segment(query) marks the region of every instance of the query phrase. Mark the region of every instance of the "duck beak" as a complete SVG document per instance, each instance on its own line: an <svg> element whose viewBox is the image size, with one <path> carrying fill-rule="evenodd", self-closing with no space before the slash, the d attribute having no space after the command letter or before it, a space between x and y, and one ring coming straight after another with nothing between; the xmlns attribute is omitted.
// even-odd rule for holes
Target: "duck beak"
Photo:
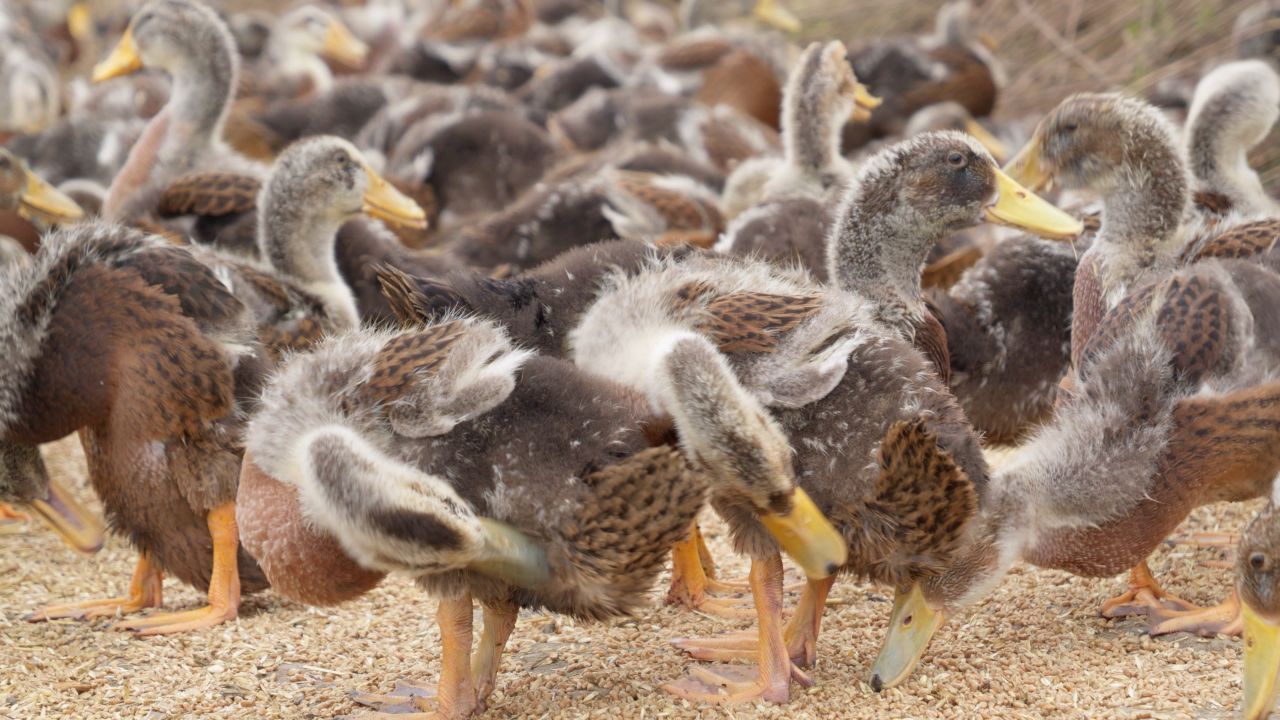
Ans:
<svg viewBox="0 0 1280 720"><path fill-rule="evenodd" d="M347 27L336 19L329 23L324 39L322 52L327 56L350 67L357 68L363 66L369 51L368 46L352 34Z"/></svg>
<svg viewBox="0 0 1280 720"><path fill-rule="evenodd" d="M871 118L873 110L882 104L882 99L873 95L866 86L861 83L856 83L854 93L854 106L848 121L857 122L865 122Z"/></svg>
<svg viewBox="0 0 1280 720"><path fill-rule="evenodd" d="M66 19L69 35L78 43L84 43L92 36L93 21L90 3L82 0L73 4L67 14Z"/></svg>
<svg viewBox="0 0 1280 720"><path fill-rule="evenodd" d="M70 492L57 483L51 480L47 487L45 496L30 501L30 508L71 546L79 552L87 554L94 553L100 550L104 541L104 526L98 517L76 501Z"/></svg>
<svg viewBox="0 0 1280 720"><path fill-rule="evenodd" d="M1082 222L1031 192L1000 170L995 168L997 183L997 200L984 211L986 220L993 223L1022 229L1049 239L1065 240L1073 238L1081 233L1084 227Z"/></svg>
<svg viewBox="0 0 1280 720"><path fill-rule="evenodd" d="M504 581L520 587L530 588L545 584L552 576L544 549L523 532L503 522L486 518L478 518L483 530L485 543L479 557L467 565L469 569Z"/></svg>
<svg viewBox="0 0 1280 720"><path fill-rule="evenodd" d="M965 131L983 145L998 163L1003 163L1008 156L1008 149L1006 145L973 118L965 120L964 127Z"/></svg>
<svg viewBox="0 0 1280 720"><path fill-rule="evenodd" d="M1051 188L1053 177L1053 173L1048 170L1041 159L1039 136L1038 132L1003 169L1011 177L1034 192L1040 192Z"/></svg>
<svg viewBox="0 0 1280 720"><path fill-rule="evenodd" d="M132 36L132 28L127 28L108 58L95 66L92 75L92 82L99 82L136 72L142 68L143 64Z"/></svg>
<svg viewBox="0 0 1280 720"><path fill-rule="evenodd" d="M1260 615L1246 603L1241 603L1243 619L1244 650L1243 655L1244 675L1243 690L1244 694L1243 717L1247 720L1260 720L1266 717L1274 705L1276 697L1277 674L1280 670L1280 625Z"/></svg>
<svg viewBox="0 0 1280 720"><path fill-rule="evenodd" d="M822 579L833 574L847 562L847 548L842 537L804 491L796 487L791 513L784 515L767 512L760 515L760 521L788 555L798 563L809 579Z"/></svg>
<svg viewBox="0 0 1280 720"><path fill-rule="evenodd" d="M792 33L798 32L801 28L801 23L797 17L787 9L779 4L777 0L757 0L752 13L755 18L778 29Z"/></svg>
<svg viewBox="0 0 1280 720"><path fill-rule="evenodd" d="M885 641L872 668L871 686L877 693L885 688L893 687L905 680L910 674L923 654L935 632L945 622L945 612L930 607L919 584L915 582L907 592L898 591L895 600Z"/></svg>
<svg viewBox="0 0 1280 720"><path fill-rule="evenodd" d="M371 168L366 165L365 170L368 177L368 187L363 197L363 212L371 216L399 226L417 229L425 229L428 225L425 211L418 204L395 188Z"/></svg>
<svg viewBox="0 0 1280 720"><path fill-rule="evenodd" d="M72 223L83 218L85 214L82 208L72 199L45 181L28 168L24 168L26 184L19 197L19 214L26 219L38 219L49 223L60 224Z"/></svg>

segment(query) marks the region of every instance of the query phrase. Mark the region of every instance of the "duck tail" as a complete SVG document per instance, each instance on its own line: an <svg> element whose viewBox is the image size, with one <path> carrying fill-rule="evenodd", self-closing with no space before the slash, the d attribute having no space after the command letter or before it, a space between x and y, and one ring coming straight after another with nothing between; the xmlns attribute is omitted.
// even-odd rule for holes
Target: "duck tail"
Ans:
<svg viewBox="0 0 1280 720"><path fill-rule="evenodd" d="M454 287L439 281L409 275L393 265L382 263L374 268L381 290L398 322L404 327L413 327L431 323L458 312L473 312L470 303Z"/></svg>
<svg viewBox="0 0 1280 720"><path fill-rule="evenodd" d="M921 577L938 573L947 567L961 547L966 527L979 508L977 489L949 452L939 446L937 434L928 428L924 418L895 422L882 441L879 453L880 472L873 499L866 504L865 535L862 541L851 544L850 556L862 555L852 565L873 568L868 574L875 580L898 586Z"/></svg>
<svg viewBox="0 0 1280 720"><path fill-rule="evenodd" d="M706 482L688 463L682 453L670 446L659 446L645 450L585 477L582 482L589 487L595 500L584 503L559 533L561 541L556 544L567 554L567 565L577 575L569 585L577 588L573 594L587 598L586 602L569 602L572 614L596 620L628 613L644 601L654 581L664 567L671 547L686 537L706 498Z"/></svg>

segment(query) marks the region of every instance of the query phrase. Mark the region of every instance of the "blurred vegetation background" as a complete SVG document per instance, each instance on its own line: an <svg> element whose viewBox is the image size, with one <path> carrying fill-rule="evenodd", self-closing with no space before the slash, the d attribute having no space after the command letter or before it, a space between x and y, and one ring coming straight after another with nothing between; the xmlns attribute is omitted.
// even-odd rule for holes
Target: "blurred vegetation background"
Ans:
<svg viewBox="0 0 1280 720"><path fill-rule="evenodd" d="M1141 97L1169 97L1190 86L1208 69L1235 57L1233 30L1238 15L1259 0L974 0L974 29L988 37L1008 72L1009 82L999 97L995 118L1004 119L1043 114L1069 94L1084 91L1121 90ZM860 39L930 31L941 0L788 0L788 5L805 21L805 39L836 37L855 47ZM1273 194L1280 190L1280 129L1255 151L1253 160ZM1255 32L1280 32L1280 19L1254 25Z"/></svg>

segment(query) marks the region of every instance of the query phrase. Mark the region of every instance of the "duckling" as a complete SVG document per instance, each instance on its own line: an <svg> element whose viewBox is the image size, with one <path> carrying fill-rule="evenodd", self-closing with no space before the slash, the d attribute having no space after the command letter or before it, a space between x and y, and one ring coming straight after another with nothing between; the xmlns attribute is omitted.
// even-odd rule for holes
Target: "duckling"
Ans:
<svg viewBox="0 0 1280 720"><path fill-rule="evenodd" d="M985 117L992 112L1000 88L1006 84L1006 72L983 38L973 31L970 21L972 7L969 0L952 0L939 9L933 34L924 38L894 39L870 43L867 47L855 50L849 58L857 75L884 104L875 110L869 124L846 126L844 145L846 151L856 148L873 138L900 133L911 116L928 105L948 101L958 102L974 117Z"/></svg>
<svg viewBox="0 0 1280 720"><path fill-rule="evenodd" d="M129 220L149 214L162 190L178 176L196 170L227 170L260 177L264 168L229 149L221 139L227 111L238 81L239 61L229 29L213 11L195 0L154 0L139 10L111 55L94 68L94 81L101 81L149 67L164 69L174 79L170 102L149 124L130 152L126 162L109 187L102 215L112 221Z"/></svg>
<svg viewBox="0 0 1280 720"><path fill-rule="evenodd" d="M1199 629L1214 632L1230 628L1230 618L1219 608L1207 614L1188 611L1186 604L1160 592L1143 561L1195 506L1225 500L1243 500L1267 493L1280 465L1280 385L1274 374L1276 315L1270 308L1280 292L1280 277L1251 262L1206 261L1176 272L1133 295L1105 317L1078 367L1079 385L1048 422L994 475L973 542L947 571L897 598L886 639L873 669L872 687L879 689L905 680L943 620L987 594L1016 559L1092 577L1105 577L1133 567L1131 592L1103 606L1114 611L1139 604L1160 620L1151 631Z"/></svg>
<svg viewBox="0 0 1280 720"><path fill-rule="evenodd" d="M1247 7L1239 13L1233 26L1232 39L1236 52L1236 56L1241 59L1263 59L1274 63L1280 60L1280 37L1277 33L1275 22L1276 18L1280 18L1280 6L1273 0L1261 0Z"/></svg>
<svg viewBox="0 0 1280 720"><path fill-rule="evenodd" d="M84 217L84 211L74 200L52 186L31 170L23 160L4 148L0 148L0 233L16 241L28 252L34 253L39 245L41 232L51 226L73 223Z"/></svg>
<svg viewBox="0 0 1280 720"><path fill-rule="evenodd" d="M327 92L333 85L333 73L321 57L329 58L349 68L362 68L369 52L368 46L353 35L339 19L317 5L305 4L284 13L274 23L263 51L263 57L252 78L253 94L264 94L276 97L295 97L313 92Z"/></svg>
<svg viewBox="0 0 1280 720"><path fill-rule="evenodd" d="M390 571L409 575L438 600L443 649L436 716L461 719L482 711L496 684L499 659L520 608L543 608L591 621L629 614L642 602L672 544L684 535L703 503L705 482L673 447L650 447L643 427L649 412L640 398L621 386L589 376L563 360L538 357L516 348L498 326L485 320L458 318L399 331L365 331L334 337L285 364L264 391L262 410L251 421L238 503L246 543L260 559L277 590L308 603L329 604L362 594ZM473 599L484 607L484 625L474 663L471 657ZM381 706L378 698L357 699Z"/></svg>
<svg viewBox="0 0 1280 720"><path fill-rule="evenodd" d="M266 581L250 556L237 553L234 499L240 458L239 433L243 418L237 392L252 383L256 365L247 310L212 271L163 239L113 225L84 223L48 234L31 268L2 275L0 344L8 361L0 371L0 447L6 467L22 469L0 486L0 498L10 501L38 497L45 474L39 472L37 446L80 430L91 481L113 526L127 535L140 558L128 596L46 607L32 619L108 616L160 606L162 574L168 573L208 593L208 606L195 610L124 619L115 626L148 634L172 633L210 626L235 618L241 593L264 589Z"/></svg>
<svg viewBox="0 0 1280 720"><path fill-rule="evenodd" d="M1280 204L1268 194L1256 172L1249 167L1247 156L1249 150L1263 141L1280 115L1280 75L1262 60L1252 60L1225 64L1204 76L1197 86L1186 127L1186 144L1191 172L1195 179L1198 191L1224 196L1229 208L1250 215L1264 214L1273 216L1280 213Z"/></svg>
<svg viewBox="0 0 1280 720"><path fill-rule="evenodd" d="M721 205L731 219L765 199L801 195L825 201L842 192L853 168L840 153L840 130L848 119L867 119L878 103L857 80L848 64L844 45L838 41L812 43L804 51L790 76L783 98L783 157L763 157L744 161L729 175ZM763 251L767 258L781 255L753 245L748 247L730 249L734 251Z"/></svg>
<svg viewBox="0 0 1280 720"><path fill-rule="evenodd" d="M259 261L205 248L192 249L195 256L223 276L231 292L249 307L259 326L259 340L273 353L304 348L325 334L357 327L360 321L353 293L340 274L335 253L336 237L343 223L361 213L396 224L424 226L426 216L420 208L370 169L355 146L340 138L323 136L299 141L281 154L257 197L257 255Z"/></svg>
<svg viewBox="0 0 1280 720"><path fill-rule="evenodd" d="M3 41L3 50L0 54L0 77L4 78L2 88L3 100L0 104L0 137L18 133L32 133L40 131L57 120L62 110L62 95L56 66L45 53L42 40L17 20L26 13L16 12L7 5L0 8L0 37Z"/></svg>
<svg viewBox="0 0 1280 720"><path fill-rule="evenodd" d="M1243 659L1243 719L1248 720L1264 720L1275 706L1277 673L1280 673L1280 644L1277 639L1280 622L1280 579L1275 571L1280 544L1280 484L1273 487L1268 503L1249 524L1242 535L1237 553L1236 585L1241 607L1244 640Z"/></svg>

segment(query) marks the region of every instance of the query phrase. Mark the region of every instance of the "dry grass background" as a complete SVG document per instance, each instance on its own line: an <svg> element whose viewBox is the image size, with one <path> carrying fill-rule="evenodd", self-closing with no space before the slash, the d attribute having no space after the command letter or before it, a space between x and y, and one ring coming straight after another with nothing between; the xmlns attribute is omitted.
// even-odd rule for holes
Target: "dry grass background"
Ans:
<svg viewBox="0 0 1280 720"><path fill-rule="evenodd" d="M1123 581L1085 579L1019 566L992 596L945 627L914 677L900 688L876 695L865 682L889 609L885 590L840 582L825 621L815 688L800 692L788 707L744 706L725 708L687 705L656 690L656 683L678 677L690 663L665 643L665 638L718 632L736 625L655 605L635 618L590 627L539 614L523 614L514 634L488 717L521 718L879 718L1230 718L1239 713L1239 642L1235 639L1147 638L1141 621L1105 622L1096 613L1099 602L1123 588ZM22 616L42 604L123 591L135 558L116 538L97 557L77 558L48 531L30 524L18 534L0 536L0 718L310 718L362 714L347 696L351 690L387 690L401 677L433 683L439 671L433 604L409 582L394 579L359 601L334 609L307 609L268 593L246 599L237 622L214 630L167 638L137 639L107 629L107 622L27 624ZM1012 72L996 118L1042 113L1070 92L1115 88L1143 94L1169 78L1191 78L1227 51L1234 15L1248 3L1232 0L985 0L976 25L991 36ZM852 40L926 29L939 2L790 0L807 22L807 35ZM1200 604L1218 600L1229 588L1230 572L1211 563L1222 559L1213 551L1173 545L1156 553L1152 567L1174 592ZM1255 504L1199 509L1184 529L1237 530L1256 508ZM46 450L53 471L83 488L84 461L73 438ZM193 607L202 601L194 591L169 580L165 588L168 608ZM742 562L732 560L713 521L710 541L733 575L745 571ZM1280 183L1280 160L1264 159L1272 185Z"/></svg>
<svg viewBox="0 0 1280 720"><path fill-rule="evenodd" d="M1232 27L1240 11L1258 0L975 0L974 26L997 44L997 54L1009 70L1009 85L1001 95L995 116L1002 119L1042 114L1072 92L1120 90L1144 97L1166 82L1194 82L1206 69L1232 55ZM835 37L855 45L858 39L928 31L943 0L857 0L849 3L826 0L790 0L806 24L806 34L812 38ZM1254 154L1253 160L1273 194L1280 191L1280 133L1278 129ZM1258 30L1280 29L1280 22Z"/></svg>

